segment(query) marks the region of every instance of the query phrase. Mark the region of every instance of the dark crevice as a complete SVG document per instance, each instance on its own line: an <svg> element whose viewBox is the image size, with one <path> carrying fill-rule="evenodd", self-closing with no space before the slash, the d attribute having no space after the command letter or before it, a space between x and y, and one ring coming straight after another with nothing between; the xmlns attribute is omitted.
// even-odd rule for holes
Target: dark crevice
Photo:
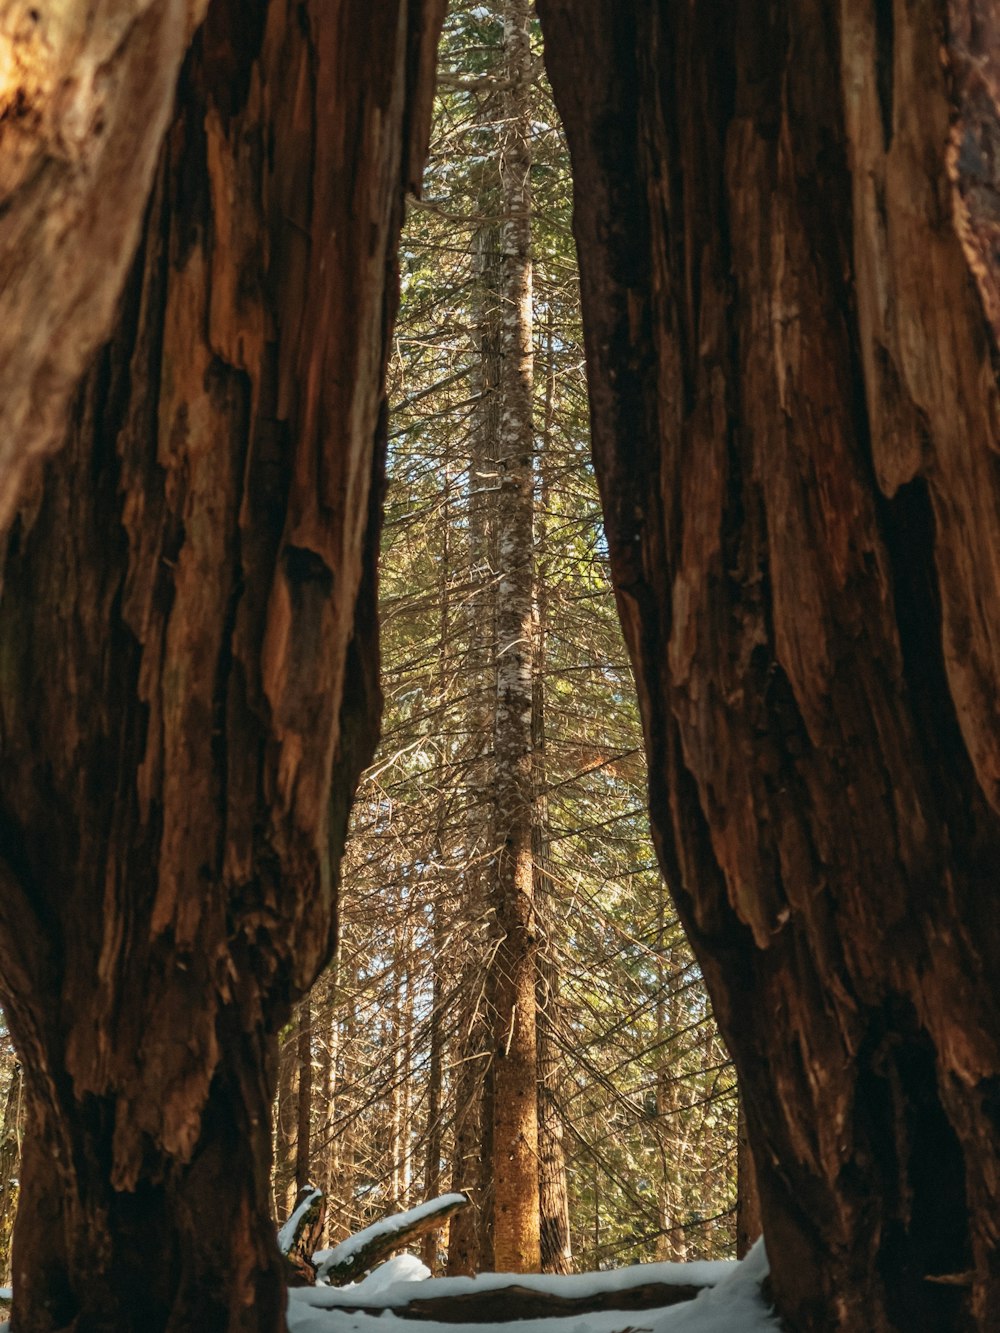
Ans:
<svg viewBox="0 0 1000 1333"><path fill-rule="evenodd" d="M893 0L874 0L874 15L876 47L875 58L876 89L882 123L884 148L887 153L892 143L894 84L893 64L894 54L894 29Z"/></svg>
<svg viewBox="0 0 1000 1333"><path fill-rule="evenodd" d="M855 1120L880 1181L883 1203L877 1265L886 1292L886 1308L894 1327L909 1333L956 1333L972 1327L967 1308L968 1288L955 1281L932 1281L959 1277L972 1267L963 1153L941 1103L933 1045L920 1028L909 1000L889 1000L881 1012L871 1015L865 1043L859 1052Z"/></svg>

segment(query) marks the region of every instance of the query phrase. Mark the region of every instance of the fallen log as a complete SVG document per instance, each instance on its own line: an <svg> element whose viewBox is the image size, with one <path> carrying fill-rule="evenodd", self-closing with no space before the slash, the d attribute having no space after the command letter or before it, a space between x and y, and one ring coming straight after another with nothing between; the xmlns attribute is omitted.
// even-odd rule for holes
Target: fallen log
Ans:
<svg viewBox="0 0 1000 1333"><path fill-rule="evenodd" d="M468 1197L460 1192L439 1197L410 1210L391 1216L369 1226L331 1249L318 1252L312 1256L317 1278L334 1286L341 1286L360 1277L397 1250L403 1248L419 1237L444 1225L454 1213L468 1204Z"/></svg>
<svg viewBox="0 0 1000 1333"><path fill-rule="evenodd" d="M313 1254L322 1233L325 1217L325 1197L322 1191L311 1185L306 1185L298 1193L292 1215L278 1232L278 1246L285 1260L287 1283L294 1286L312 1286L316 1279L316 1269Z"/></svg>
<svg viewBox="0 0 1000 1333"><path fill-rule="evenodd" d="M605 1312L657 1310L692 1300L707 1287L690 1284L649 1283L644 1285L572 1297L516 1285L450 1295L411 1298L378 1305L338 1303L334 1308L343 1313L377 1315L389 1313L399 1318L455 1324L498 1323L528 1319L563 1317Z"/></svg>

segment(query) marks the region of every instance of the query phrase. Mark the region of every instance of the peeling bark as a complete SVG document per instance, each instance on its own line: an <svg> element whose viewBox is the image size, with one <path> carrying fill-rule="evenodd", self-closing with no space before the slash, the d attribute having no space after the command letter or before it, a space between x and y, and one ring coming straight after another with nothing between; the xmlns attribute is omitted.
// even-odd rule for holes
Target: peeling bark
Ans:
<svg viewBox="0 0 1000 1333"><path fill-rule="evenodd" d="M108 0L96 5L33 5L22 0L1 0L0 5L0 533L7 528L34 461L62 442L69 399L94 352L110 331L115 305L136 246L160 145L169 119L178 72L196 24L201 21L208 0Z"/></svg>
<svg viewBox="0 0 1000 1333"><path fill-rule="evenodd" d="M572 154L595 450L621 617L636 673L650 762L651 808L659 854L712 993L714 1009L739 1068L778 1305L793 1330L987 1330L1000 1326L998 1095L1000 1084L1000 924L993 904L1000 854L1000 402L997 387L1000 7L993 0L735 3L722 24L711 5L539 0L549 68Z"/></svg>
<svg viewBox="0 0 1000 1333"><path fill-rule="evenodd" d="M299 5L216 0L186 62L135 264L110 339L76 397L66 442L9 531L0 615L0 948L4 1005L30 1081L33 1105L14 1246L15 1330L281 1329L284 1289L268 1204L269 1120L277 1030L328 957L334 937L337 866L354 782L375 741L378 705L374 596L385 414L381 383L396 295L395 257L404 188L415 186L426 141L435 44L443 6L437 0Z"/></svg>

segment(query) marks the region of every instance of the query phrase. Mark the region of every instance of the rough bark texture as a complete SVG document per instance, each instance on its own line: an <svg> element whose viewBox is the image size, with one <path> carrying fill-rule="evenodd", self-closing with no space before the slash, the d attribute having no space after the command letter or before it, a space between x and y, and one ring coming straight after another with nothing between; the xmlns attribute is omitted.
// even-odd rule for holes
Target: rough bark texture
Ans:
<svg viewBox="0 0 1000 1333"><path fill-rule="evenodd" d="M267 1199L275 1031L327 957L334 937L336 870L354 780L374 741L377 711L374 575L384 423L381 381L396 290L395 255L404 186L415 184L425 143L439 2L265 4L217 0L191 50L156 177L139 254L110 340L76 397L66 443L9 532L0 618L0 942L3 999L31 1086L33 1109L14 1246L15 1330L277 1329L283 1326L282 1279Z"/></svg>
<svg viewBox="0 0 1000 1333"><path fill-rule="evenodd" d="M738 1111L737 1154L736 1252L737 1258L742 1260L761 1234L760 1202L753 1159L748 1136L745 1114L741 1100Z"/></svg>
<svg viewBox="0 0 1000 1333"><path fill-rule="evenodd" d="M19 1191L21 1148L24 1124L24 1096L22 1067L16 1060L13 1065L0 1128L0 1286L9 1287L11 1280L11 1244Z"/></svg>
<svg viewBox="0 0 1000 1333"><path fill-rule="evenodd" d="M650 761L651 804L659 855L700 958L720 1024L739 1067L779 1308L793 1330L985 1330L1000 1327L1000 992L1000 924L994 897L1000 857L1000 399L997 394L1000 6L992 0L737 2L720 23L716 7L663 0L539 1L549 68L573 157L595 448L620 609L636 672Z"/></svg>
<svg viewBox="0 0 1000 1333"><path fill-rule="evenodd" d="M99 342L108 334L118 295L136 245L160 145L170 115L178 71L196 24L202 18L208 0L104 0L92 5L33 4L28 0L0 0L0 533L8 526L32 462L62 442L69 399Z"/></svg>
<svg viewBox="0 0 1000 1333"><path fill-rule="evenodd" d="M491 1156L493 1263L499 1272L532 1272L540 1268L536 1067L535 983L536 934L533 901L532 829L533 825L532 723L533 561L532 277L530 250L530 113L528 101L530 63L529 0L507 0L503 6L505 90L500 104L504 127L501 149L501 243L503 260L501 398L497 491L496 698L494 729L493 839L495 849L489 890L498 930L487 991L491 1014L492 1135Z"/></svg>

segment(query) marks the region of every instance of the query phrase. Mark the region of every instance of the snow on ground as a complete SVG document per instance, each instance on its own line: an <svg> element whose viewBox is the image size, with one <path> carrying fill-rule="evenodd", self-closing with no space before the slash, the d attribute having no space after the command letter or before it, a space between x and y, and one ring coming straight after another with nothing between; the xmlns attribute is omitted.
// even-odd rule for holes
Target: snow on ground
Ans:
<svg viewBox="0 0 1000 1333"><path fill-rule="evenodd" d="M477 1278L421 1280L428 1270L412 1255L396 1256L351 1288L300 1288L289 1291L288 1333L622 1333L627 1328L630 1333L778 1333L780 1325L761 1297L761 1283L769 1271L763 1242L758 1242L744 1261L679 1264L654 1264L602 1273L557 1277L484 1274ZM421 1281L422 1293L441 1295L459 1283L457 1290L488 1290L514 1283L558 1294L580 1296L637 1285L640 1270L645 1281L712 1282L693 1300L659 1311L617 1311L497 1323L460 1324L402 1318L388 1311L380 1314L353 1314L335 1307L339 1304L385 1305L405 1299L410 1281ZM1 1323L0 1333L8 1333L9 1324ZM664 1276L664 1270L675 1270L672 1276Z"/></svg>
<svg viewBox="0 0 1000 1333"><path fill-rule="evenodd" d="M780 1326L763 1300L760 1285L769 1270L762 1241L758 1243L742 1263L727 1262L642 1265L640 1279L635 1268L566 1277L519 1276L487 1274L474 1278L426 1279L419 1294L439 1296L516 1284L563 1295L584 1296L635 1285L642 1280L687 1283L713 1282L693 1300L660 1311L616 1311L499 1323L456 1324L403 1318L388 1310L379 1314L348 1313L337 1305L357 1304L360 1295L371 1306L397 1304L413 1293L395 1277L391 1282L368 1290L364 1285L380 1275L378 1270L352 1289L302 1288L290 1292L288 1319L290 1333L621 1333L626 1326L637 1333L776 1333Z"/></svg>

